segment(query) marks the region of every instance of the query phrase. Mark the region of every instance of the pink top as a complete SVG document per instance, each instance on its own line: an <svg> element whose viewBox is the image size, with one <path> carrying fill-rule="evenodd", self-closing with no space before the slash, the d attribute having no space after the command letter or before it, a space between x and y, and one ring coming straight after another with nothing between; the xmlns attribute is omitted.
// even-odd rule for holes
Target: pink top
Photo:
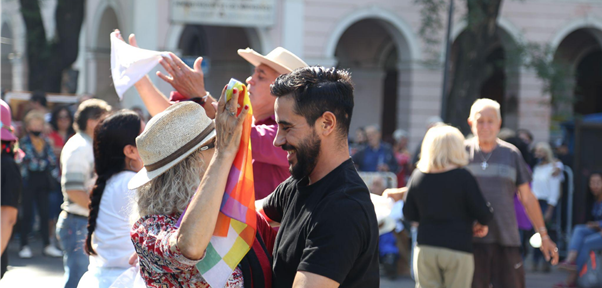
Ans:
<svg viewBox="0 0 602 288"><path fill-rule="evenodd" d="M257 200L263 199L273 192L277 186L289 177L290 173L288 169L289 165L286 151L278 147L272 146L276 136L278 127L274 115L263 120L256 121L252 127L251 134L253 165L253 169L255 188L255 196Z"/></svg>

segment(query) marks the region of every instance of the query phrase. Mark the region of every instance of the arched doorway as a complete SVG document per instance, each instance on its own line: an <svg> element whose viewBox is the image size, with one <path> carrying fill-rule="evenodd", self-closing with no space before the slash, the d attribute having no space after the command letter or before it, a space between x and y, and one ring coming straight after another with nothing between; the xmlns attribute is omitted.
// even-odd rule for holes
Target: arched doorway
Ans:
<svg viewBox="0 0 602 288"><path fill-rule="evenodd" d="M101 21L99 22L98 31L96 38L96 45L93 51L95 62L95 79L91 79L92 83L96 83L93 92L96 97L102 99L115 106L119 106L119 99L117 95L112 81L111 74L110 51L111 53L110 33L115 29L119 29L120 27L117 15L112 8L106 8L101 17Z"/></svg>
<svg viewBox="0 0 602 288"><path fill-rule="evenodd" d="M573 105L562 105L569 108L568 112L565 107L564 112L578 116L598 113L602 113L602 36L602 31L592 28L584 28L576 30L569 34L561 41L555 54L555 60L568 66L573 77L569 94L567 98L573 101Z"/></svg>
<svg viewBox="0 0 602 288"><path fill-rule="evenodd" d="M397 41L396 37L403 37L396 34L396 29L386 21L374 18L366 18L358 21L349 26L341 35L336 46L335 53L338 68L350 69L355 87L355 104L350 129L353 133L357 128L373 124L379 124L382 130L383 139L391 141L393 132L398 128L409 129L409 121L400 121L401 117L409 116L409 111L400 111L399 100L402 71L399 70L401 60L400 51L409 51L409 47L400 47L400 42L407 43L405 40ZM399 121L403 123L402 127L398 127ZM409 55L403 58L410 59Z"/></svg>
<svg viewBox="0 0 602 288"><path fill-rule="evenodd" d="M213 93L219 93L224 85L227 84L230 78L234 78L245 83L246 78L250 76L253 66L237 54L237 50L249 47L257 51L262 51L260 47L254 47L249 35L248 34L249 30L241 27L235 27L200 25L187 25L184 29L180 37L178 47L181 52L183 60L192 68L194 62L199 56L203 57L202 67L205 74L205 88Z"/></svg>
<svg viewBox="0 0 602 288"><path fill-rule="evenodd" d="M1 39L0 43L1 59L1 88L9 91L13 90L13 73L12 69L13 45L13 38L11 28L7 23L3 23L1 29Z"/></svg>
<svg viewBox="0 0 602 288"><path fill-rule="evenodd" d="M502 28L498 26L497 35L496 40L487 48L486 66L483 72L485 76L481 86L478 98L489 98L498 102L501 106L501 112L503 120L503 126L515 130L519 127L518 114L519 102L518 98L519 86L519 76L520 66L518 61L518 57L513 57L512 53L518 53L517 44L511 35ZM453 41L451 52L451 59L452 67L463 55L464 51L461 51L460 41L467 35L463 32ZM450 78L449 83L453 83L453 73Z"/></svg>
<svg viewBox="0 0 602 288"><path fill-rule="evenodd" d="M571 153L572 167L575 177L574 183L575 187L573 206L575 213L573 218L575 223L583 223L587 218L587 211L581 207L590 207L594 202L593 196L588 192L588 177L593 172L602 170L602 156L599 152L599 144L602 140L602 129L598 123L583 123L580 118L589 114L602 113L602 29L588 28L581 28L573 31L564 37L560 42L555 52L554 60L568 69L567 75L573 75L567 84L565 91L560 91L558 96L561 101L555 107L555 113L559 114L558 121L574 119L575 126L569 125L565 126L567 131L573 131L566 134Z"/></svg>

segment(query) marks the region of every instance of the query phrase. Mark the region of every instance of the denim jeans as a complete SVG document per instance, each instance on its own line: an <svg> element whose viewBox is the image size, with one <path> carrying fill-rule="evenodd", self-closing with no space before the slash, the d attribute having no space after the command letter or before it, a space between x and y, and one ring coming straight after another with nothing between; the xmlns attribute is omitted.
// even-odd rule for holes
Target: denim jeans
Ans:
<svg viewBox="0 0 602 288"><path fill-rule="evenodd" d="M590 251L596 251L602 249L602 234L594 229L589 228L585 225L577 225L574 229L569 246L569 251L577 251L578 255L576 261L577 271L580 271L583 266L587 263L589 256Z"/></svg>
<svg viewBox="0 0 602 288"><path fill-rule="evenodd" d="M60 241L64 251L63 261L65 273L64 278L65 288L76 288L81 277L87 271L89 263L89 258L84 251L84 244L87 233L87 219L82 216L77 216L63 211L60 215L57 224L57 235L59 235Z"/></svg>

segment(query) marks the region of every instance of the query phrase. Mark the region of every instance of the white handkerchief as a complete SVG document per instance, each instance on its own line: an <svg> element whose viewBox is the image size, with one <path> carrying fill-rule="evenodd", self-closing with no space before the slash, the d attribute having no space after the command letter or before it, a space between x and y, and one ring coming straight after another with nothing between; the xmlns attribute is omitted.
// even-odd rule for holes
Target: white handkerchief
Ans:
<svg viewBox="0 0 602 288"><path fill-rule="evenodd" d="M114 85L117 93L121 101L124 92L132 86L158 64L162 56L169 56L168 52L161 52L143 49L132 46L117 38L116 33L112 32L110 36L111 42L111 72Z"/></svg>

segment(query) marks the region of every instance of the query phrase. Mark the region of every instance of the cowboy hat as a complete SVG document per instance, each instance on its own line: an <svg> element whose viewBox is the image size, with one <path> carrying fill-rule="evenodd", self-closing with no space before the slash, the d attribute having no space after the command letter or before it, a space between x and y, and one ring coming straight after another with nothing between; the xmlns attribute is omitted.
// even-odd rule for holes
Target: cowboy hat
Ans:
<svg viewBox="0 0 602 288"><path fill-rule="evenodd" d="M0 133L0 137L2 141L15 141L19 139L13 134L13 127L11 126L12 118L11 110L9 105L4 101L0 99L0 105L1 109L0 114L1 119L0 128L1 126Z"/></svg>
<svg viewBox="0 0 602 288"><path fill-rule="evenodd" d="M144 130L136 139L136 143L138 151L144 165L144 168L133 177L128 184L128 189L135 189L149 182L153 179L162 174L183 160L188 156L202 147L209 148L209 144L216 135L214 123L206 114L203 108L198 104L191 102L180 102L172 105L162 112L158 114L149 121Z"/></svg>
<svg viewBox="0 0 602 288"><path fill-rule="evenodd" d="M238 54L243 58L253 65L257 67L261 64L265 64L276 71L281 74L287 74L298 68L304 67L308 66L304 61L291 52L281 47L277 47L265 56L262 55L250 48L242 49L238 49Z"/></svg>

